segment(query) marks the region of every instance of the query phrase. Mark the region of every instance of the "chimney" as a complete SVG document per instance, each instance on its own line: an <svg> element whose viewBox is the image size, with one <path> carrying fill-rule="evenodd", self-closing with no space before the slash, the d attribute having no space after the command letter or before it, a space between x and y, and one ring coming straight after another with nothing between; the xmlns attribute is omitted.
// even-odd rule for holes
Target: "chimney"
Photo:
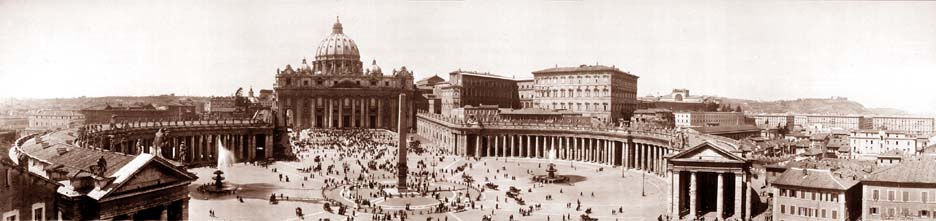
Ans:
<svg viewBox="0 0 936 221"><path fill-rule="evenodd" d="M56 150L58 154L59 155L63 155L68 152L67 148L63 147L59 147L57 148L56 149Z"/></svg>

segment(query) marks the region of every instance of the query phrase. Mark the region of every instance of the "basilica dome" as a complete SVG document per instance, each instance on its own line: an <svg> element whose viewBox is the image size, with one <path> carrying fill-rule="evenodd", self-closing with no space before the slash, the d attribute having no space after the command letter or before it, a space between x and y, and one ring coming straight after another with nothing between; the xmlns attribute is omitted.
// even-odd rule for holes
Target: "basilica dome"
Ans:
<svg viewBox="0 0 936 221"><path fill-rule="evenodd" d="M343 33L342 23L336 22L333 26L332 33L323 40L322 40L317 49L316 54L316 60L320 60L332 58L353 58L359 60L360 56L357 46L353 40Z"/></svg>
<svg viewBox="0 0 936 221"><path fill-rule="evenodd" d="M321 41L316 51L315 60L313 67L315 73L330 74L362 74L362 64L360 60L360 54L357 46L353 40L343 33L343 27L339 20L332 26L332 33Z"/></svg>

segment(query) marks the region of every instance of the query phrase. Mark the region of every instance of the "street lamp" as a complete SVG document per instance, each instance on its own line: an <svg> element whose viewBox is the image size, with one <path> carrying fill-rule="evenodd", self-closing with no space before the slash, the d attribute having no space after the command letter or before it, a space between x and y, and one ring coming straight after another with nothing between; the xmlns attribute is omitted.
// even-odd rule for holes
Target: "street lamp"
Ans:
<svg viewBox="0 0 936 221"><path fill-rule="evenodd" d="M641 173L643 174L642 179L642 196L645 197L646 195L645 190L645 186L646 172Z"/></svg>

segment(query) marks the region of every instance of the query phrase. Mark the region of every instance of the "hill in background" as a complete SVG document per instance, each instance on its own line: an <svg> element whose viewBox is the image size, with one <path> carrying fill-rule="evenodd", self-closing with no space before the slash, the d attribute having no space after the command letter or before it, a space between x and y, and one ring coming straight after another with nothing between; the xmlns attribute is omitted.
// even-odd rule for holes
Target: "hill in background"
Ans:
<svg viewBox="0 0 936 221"><path fill-rule="evenodd" d="M719 98L724 102L735 106L739 104L745 112L752 113L792 113L815 114L830 114L853 115L911 115L907 111L891 108L868 108L858 102L852 101L842 97L835 97L831 98L805 98L793 100L760 101L729 98Z"/></svg>

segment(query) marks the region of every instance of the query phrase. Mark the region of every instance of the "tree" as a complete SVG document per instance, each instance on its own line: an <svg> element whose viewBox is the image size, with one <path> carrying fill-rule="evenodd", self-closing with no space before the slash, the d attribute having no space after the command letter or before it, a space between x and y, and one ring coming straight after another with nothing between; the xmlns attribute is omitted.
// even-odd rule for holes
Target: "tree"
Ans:
<svg viewBox="0 0 936 221"><path fill-rule="evenodd" d="M740 103L739 105L735 107L735 112L742 112L742 109Z"/></svg>

